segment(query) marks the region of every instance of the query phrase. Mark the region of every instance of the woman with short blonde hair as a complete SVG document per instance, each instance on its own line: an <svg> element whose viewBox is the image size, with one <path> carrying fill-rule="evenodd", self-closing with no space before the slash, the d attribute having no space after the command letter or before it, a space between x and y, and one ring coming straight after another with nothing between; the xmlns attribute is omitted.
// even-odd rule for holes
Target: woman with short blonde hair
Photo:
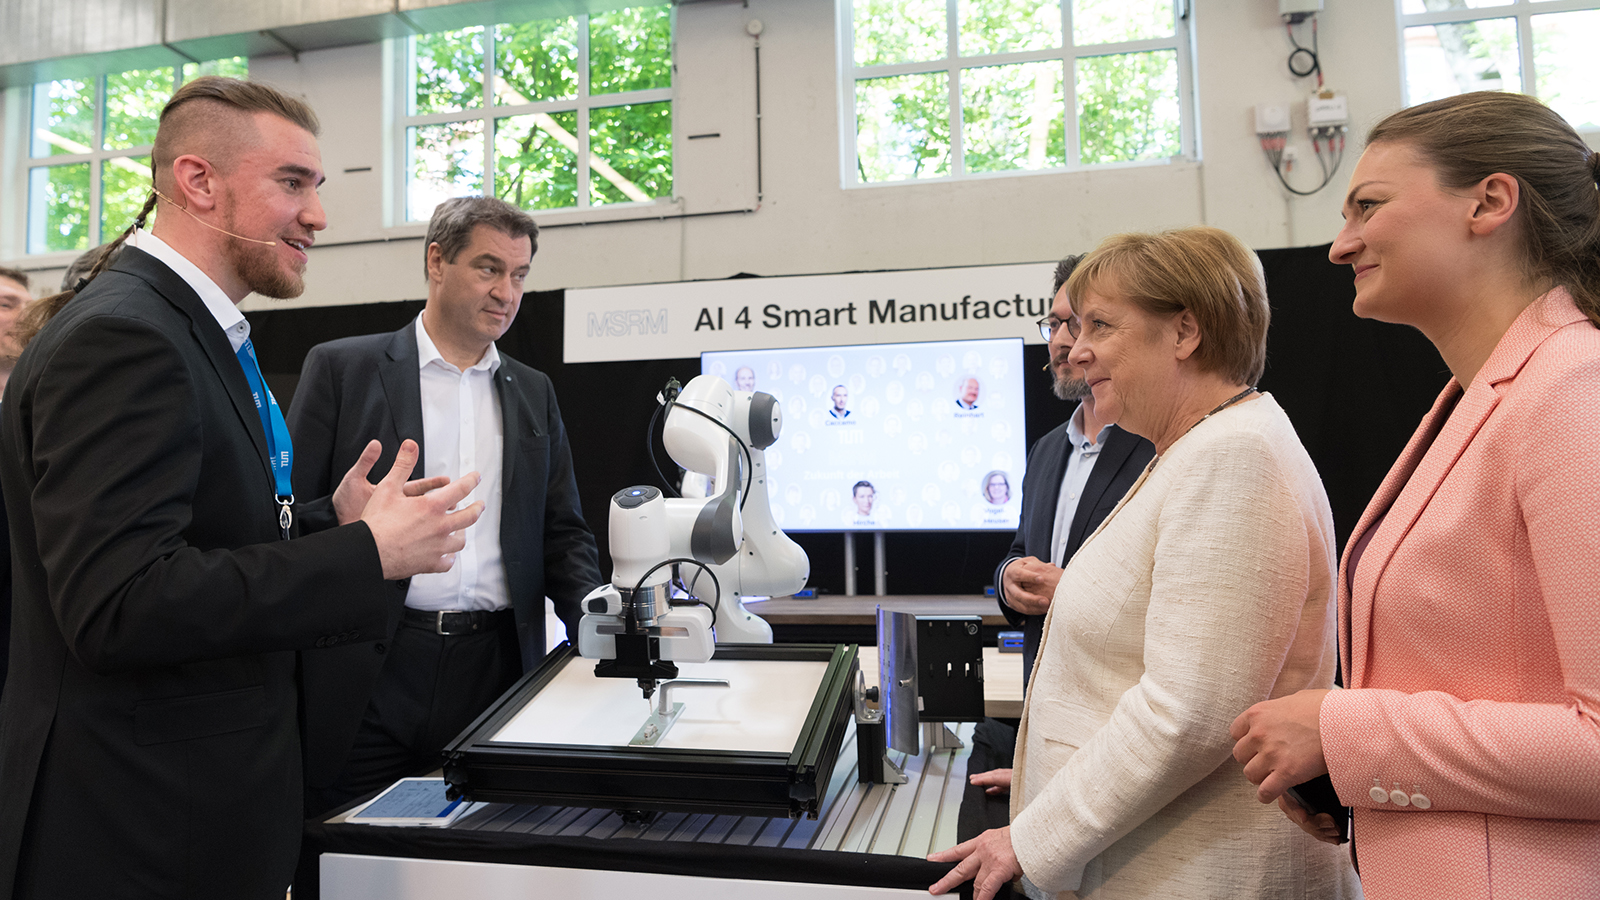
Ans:
<svg viewBox="0 0 1600 900"><path fill-rule="evenodd" d="M1100 417L1153 442L1157 457L1115 510L1070 560L1051 601L1019 728L1012 784L1012 823L931 858L961 863L932 889L938 893L974 876L980 900L1017 875L1028 897L1332 899L1359 895L1347 856L1307 835L1285 829L1276 813L1260 805L1230 755L1229 724L1255 702L1305 689L1331 686L1335 667L1333 522L1320 479L1282 408L1253 386L1263 366L1269 312L1260 262L1235 237L1214 228L1192 229L1111 237L1083 261L1066 284L1075 315L1065 325L1074 342L1069 361L1083 369Z"/></svg>

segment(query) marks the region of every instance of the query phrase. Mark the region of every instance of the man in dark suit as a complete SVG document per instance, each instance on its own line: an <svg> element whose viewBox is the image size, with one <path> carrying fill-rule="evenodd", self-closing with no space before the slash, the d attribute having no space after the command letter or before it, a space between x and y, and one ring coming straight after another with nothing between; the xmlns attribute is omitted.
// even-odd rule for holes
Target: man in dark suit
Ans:
<svg viewBox="0 0 1600 900"><path fill-rule="evenodd" d="M1056 267L1051 314L1038 324L1049 343L1052 390L1060 399L1079 401L1067 420L1040 439L1029 452L1023 484L1021 519L1012 547L994 572L1000 609L1008 621L1024 630L1023 674L1026 687L1041 638L1044 619L1066 563L1115 507L1155 454L1151 442L1098 420L1093 398L1080 370L1066 362L1074 341L1066 324L1073 316L1065 285L1081 256L1068 256ZM986 718L975 731L969 782L998 797L1009 790L1016 729L1010 724ZM987 803L970 789L963 802L957 834L963 839L1008 823L1005 804Z"/></svg>
<svg viewBox="0 0 1600 900"><path fill-rule="evenodd" d="M365 479L376 452L362 458L338 496L351 524L291 541L293 507L285 502L291 451L248 344L248 324L234 306L252 291L283 298L300 293L307 248L325 223L315 188L323 181L314 114L302 103L261 85L203 77L183 86L164 108L152 156L156 188L168 203L152 233L142 229L153 195L116 264L96 277L41 330L17 363L0 412L0 467L15 556L15 654L0 710L0 898L281 898L293 871L302 819L294 650L370 638L398 611L385 580L447 567L479 505L448 513L477 483L469 477L424 496L408 496L402 484L417 450L409 445L377 489Z"/></svg>
<svg viewBox="0 0 1600 900"><path fill-rule="evenodd" d="M309 497L326 493L374 434L391 444L409 437L423 448L419 469L428 475L475 469L484 476L478 494L488 505L451 572L395 586L407 606L398 628L367 643L304 653L308 811L322 811L437 765L439 751L546 652L544 597L550 596L569 634L576 634L582 596L601 583L595 539L582 518L568 441L550 381L544 374L499 353L494 343L514 321L536 244L537 226L524 211L493 198L469 197L445 201L433 213L425 246L428 299L420 317L396 332L339 340L315 347L307 357L289 419Z"/></svg>

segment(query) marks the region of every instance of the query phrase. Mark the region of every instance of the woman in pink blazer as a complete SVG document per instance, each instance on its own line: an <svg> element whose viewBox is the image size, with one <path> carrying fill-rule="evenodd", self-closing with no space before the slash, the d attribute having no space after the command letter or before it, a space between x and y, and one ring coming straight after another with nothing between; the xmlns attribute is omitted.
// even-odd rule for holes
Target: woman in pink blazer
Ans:
<svg viewBox="0 0 1600 900"><path fill-rule="evenodd" d="M1329 256L1355 268L1358 315L1419 327L1436 345L1454 375L1366 509L1344 554L1339 581L1340 651L1346 690L1308 691L1255 705L1234 723L1235 753L1265 803L1289 786L1327 772L1342 802L1354 809L1353 835L1364 888L1369 898L1600 898L1600 328L1600 160L1559 116L1525 95L1480 92L1429 103L1394 114L1374 128L1344 204L1345 224ZM1326 834L1331 817L1311 817L1285 798L1279 805L1309 832Z"/></svg>

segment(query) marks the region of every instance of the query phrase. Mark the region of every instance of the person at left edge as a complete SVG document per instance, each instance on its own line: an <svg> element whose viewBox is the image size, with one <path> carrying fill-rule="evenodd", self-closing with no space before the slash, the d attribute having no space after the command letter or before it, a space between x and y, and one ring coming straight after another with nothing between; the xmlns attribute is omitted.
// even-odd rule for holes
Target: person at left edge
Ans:
<svg viewBox="0 0 1600 900"><path fill-rule="evenodd" d="M0 391L8 379L20 352L12 336L12 329L25 306L32 300L28 275L20 270L0 267ZM3 688L7 669L10 634L11 582L11 564L9 552L0 549L0 689ZM8 547L10 534L0 505L0 548Z"/></svg>
<svg viewBox="0 0 1600 900"><path fill-rule="evenodd" d="M14 367L21 348L16 343L12 332L25 306L31 303L30 280L27 274L17 269L0 267L0 389L2 391Z"/></svg>
<svg viewBox="0 0 1600 900"><path fill-rule="evenodd" d="M399 611L384 580L446 568L482 505L463 503L475 476L417 497L402 489L417 449L408 445L376 490L342 489L350 524L287 541L281 501L290 447L251 354L248 324L235 305L251 292L286 298L300 294L307 249L326 220L315 188L323 180L315 116L306 105L262 84L206 76L182 85L163 109L152 152L155 187L114 265L100 266L24 348L0 406L0 476L12 531L14 655L0 710L0 898L231 898L281 900L297 859L302 820L295 649L369 638ZM365 486L376 446L345 479ZM157 198L165 198L153 232L142 227Z"/></svg>
<svg viewBox="0 0 1600 900"><path fill-rule="evenodd" d="M477 469L485 478L475 494L488 504L452 571L396 585L407 606L399 628L373 642L305 652L303 661L306 718L307 809L313 815L437 765L439 750L546 654L544 598L549 595L569 634L576 634L582 597L601 582L595 540L582 515L567 436L549 377L499 352L494 343L516 318L539 229L527 213L496 198L466 197L446 200L433 213L425 244L426 305L419 317L396 332L343 339L316 346L307 357L289 418L307 496L325 495L374 434L389 447L408 437L421 445L420 471L432 475ZM306 508L307 527L327 505L319 501Z"/></svg>

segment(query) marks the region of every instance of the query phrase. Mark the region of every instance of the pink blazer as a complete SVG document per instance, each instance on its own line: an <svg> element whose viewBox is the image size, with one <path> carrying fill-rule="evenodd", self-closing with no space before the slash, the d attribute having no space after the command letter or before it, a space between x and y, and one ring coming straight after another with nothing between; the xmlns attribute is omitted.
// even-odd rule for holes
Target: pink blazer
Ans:
<svg viewBox="0 0 1600 900"><path fill-rule="evenodd" d="M1465 393L1451 380L1364 512L1346 551L1339 583L1340 651L1347 690L1330 694L1321 711L1322 744L1337 793L1355 809L1354 835L1364 889L1370 898L1450 898L1454 900L1600 897L1600 335L1560 288L1536 300L1511 326ZM1382 518L1353 573L1349 551Z"/></svg>

